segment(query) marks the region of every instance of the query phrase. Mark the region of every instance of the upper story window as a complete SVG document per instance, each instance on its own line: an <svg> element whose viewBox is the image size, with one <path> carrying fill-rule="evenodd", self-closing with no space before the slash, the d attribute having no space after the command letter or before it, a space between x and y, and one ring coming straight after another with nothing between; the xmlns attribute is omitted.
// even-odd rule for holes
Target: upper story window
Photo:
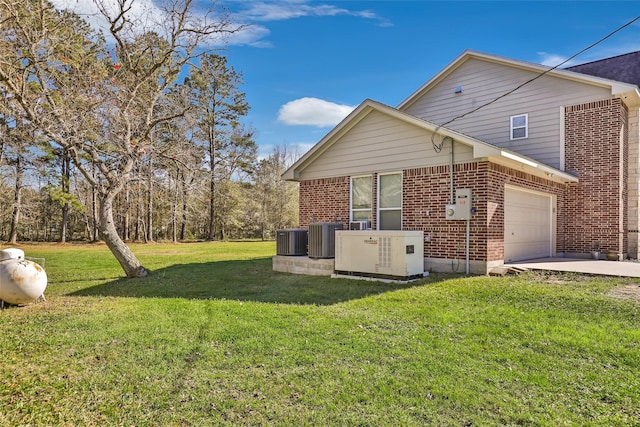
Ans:
<svg viewBox="0 0 640 427"><path fill-rule="evenodd" d="M351 177L351 221L372 221L372 176L367 176Z"/></svg>
<svg viewBox="0 0 640 427"><path fill-rule="evenodd" d="M510 139L513 140L519 139L523 139L528 137L528 114L524 114L520 115L510 116Z"/></svg>

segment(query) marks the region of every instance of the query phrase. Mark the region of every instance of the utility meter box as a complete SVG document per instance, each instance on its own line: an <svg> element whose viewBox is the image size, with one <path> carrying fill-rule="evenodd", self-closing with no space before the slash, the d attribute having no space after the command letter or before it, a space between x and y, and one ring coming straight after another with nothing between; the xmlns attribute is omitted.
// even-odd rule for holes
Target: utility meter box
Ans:
<svg viewBox="0 0 640 427"><path fill-rule="evenodd" d="M448 204L445 208L445 219L450 220L471 220L472 200L472 190L467 188L468 189L457 189L455 196L455 204Z"/></svg>

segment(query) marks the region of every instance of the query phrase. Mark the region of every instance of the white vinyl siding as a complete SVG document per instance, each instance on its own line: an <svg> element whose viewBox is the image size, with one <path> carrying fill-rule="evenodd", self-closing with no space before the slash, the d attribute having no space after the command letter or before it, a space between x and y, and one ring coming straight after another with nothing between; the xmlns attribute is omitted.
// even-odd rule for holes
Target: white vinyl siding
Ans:
<svg viewBox="0 0 640 427"><path fill-rule="evenodd" d="M312 179L350 175L355 176L378 172L382 173L421 167L448 164L450 160L449 145L439 153L435 152L432 145L430 132L377 111L373 111L342 136L338 143L331 145L301 172L300 179ZM472 147L459 143L455 147L455 163L473 161Z"/></svg>
<svg viewBox="0 0 640 427"><path fill-rule="evenodd" d="M381 174L378 178L378 230L402 230L402 173L394 173L392 174Z"/></svg>
<svg viewBox="0 0 640 427"><path fill-rule="evenodd" d="M545 75L511 94L473 113L446 125L447 127L483 141L505 148L510 149L554 167L560 167L561 135L564 131L558 116L558 107L611 98L610 89L569 80L550 75ZM434 123L441 124L493 100L539 74L531 71L475 58L471 58L443 78L419 99L406 107L406 112ZM527 111L530 124L529 129L529 137L525 140L510 140L509 127L505 126L505 119L520 111ZM464 89L463 93L455 94L453 88L462 85Z"/></svg>

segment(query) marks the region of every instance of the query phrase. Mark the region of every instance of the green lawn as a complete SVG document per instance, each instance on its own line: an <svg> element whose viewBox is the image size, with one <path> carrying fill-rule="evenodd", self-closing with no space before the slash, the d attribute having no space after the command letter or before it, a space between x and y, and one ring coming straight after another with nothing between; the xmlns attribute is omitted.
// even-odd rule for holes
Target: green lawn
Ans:
<svg viewBox="0 0 640 427"><path fill-rule="evenodd" d="M407 285L292 275L271 271L274 242L211 243L132 245L134 251L153 274L145 279L126 279L104 245L22 246L28 256L45 258L48 277L47 302L0 311L0 425L180 426L184 425L439 426L530 425L621 426L640 425L640 304L606 295L614 288L636 284L633 280L563 275L528 274L500 278L433 275Z"/></svg>

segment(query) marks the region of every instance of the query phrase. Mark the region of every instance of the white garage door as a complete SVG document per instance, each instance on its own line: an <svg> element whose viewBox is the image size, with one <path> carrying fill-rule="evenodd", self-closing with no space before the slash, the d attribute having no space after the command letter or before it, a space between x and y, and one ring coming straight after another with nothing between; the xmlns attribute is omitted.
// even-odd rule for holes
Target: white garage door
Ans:
<svg viewBox="0 0 640 427"><path fill-rule="evenodd" d="M505 188L504 213L504 254L506 262L545 257L551 256L553 252L552 247L553 240L552 233L553 228L552 213L552 197L548 195L509 188Z"/></svg>

